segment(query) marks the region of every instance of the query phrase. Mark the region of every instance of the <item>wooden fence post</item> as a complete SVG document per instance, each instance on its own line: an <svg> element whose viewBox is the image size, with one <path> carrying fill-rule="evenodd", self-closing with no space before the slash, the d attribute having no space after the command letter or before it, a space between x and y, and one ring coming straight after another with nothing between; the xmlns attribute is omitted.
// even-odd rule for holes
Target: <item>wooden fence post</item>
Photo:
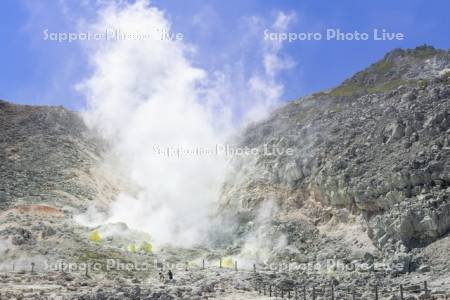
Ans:
<svg viewBox="0 0 450 300"><path fill-rule="evenodd" d="M222 268L222 258L220 258L219 267Z"/></svg>
<svg viewBox="0 0 450 300"><path fill-rule="evenodd" d="M203 258L202 263L202 268L204 271L205 267L205 261Z"/></svg>
<svg viewBox="0 0 450 300"><path fill-rule="evenodd" d="M353 289L352 292L352 300L356 300L356 296L355 289Z"/></svg>
<svg viewBox="0 0 450 300"><path fill-rule="evenodd" d="M378 300L379 299L378 294L378 285L375 285L375 300Z"/></svg>
<svg viewBox="0 0 450 300"><path fill-rule="evenodd" d="M313 300L316 300L315 286L313 286L312 296Z"/></svg>
<svg viewBox="0 0 450 300"><path fill-rule="evenodd" d="M401 300L404 300L403 287L403 285L400 285L400 296Z"/></svg>
<svg viewBox="0 0 450 300"><path fill-rule="evenodd" d="M256 272L256 264L253 264L253 270L255 274Z"/></svg>
<svg viewBox="0 0 450 300"><path fill-rule="evenodd" d="M306 300L307 298L306 290L306 286L304 284L303 289L303 300Z"/></svg>
<svg viewBox="0 0 450 300"><path fill-rule="evenodd" d="M235 271L238 271L238 267L237 260L235 260Z"/></svg>
<svg viewBox="0 0 450 300"><path fill-rule="evenodd" d="M31 262L31 272L33 273L34 272L34 268L35 264L34 262Z"/></svg>
<svg viewBox="0 0 450 300"><path fill-rule="evenodd" d="M425 299L427 300L429 299L428 294L427 281L424 281L424 287Z"/></svg>
<svg viewBox="0 0 450 300"><path fill-rule="evenodd" d="M272 287L273 286L269 285L269 297L272 297Z"/></svg>
<svg viewBox="0 0 450 300"><path fill-rule="evenodd" d="M334 294L334 285L332 281L331 286L331 299L334 300L335 299Z"/></svg>

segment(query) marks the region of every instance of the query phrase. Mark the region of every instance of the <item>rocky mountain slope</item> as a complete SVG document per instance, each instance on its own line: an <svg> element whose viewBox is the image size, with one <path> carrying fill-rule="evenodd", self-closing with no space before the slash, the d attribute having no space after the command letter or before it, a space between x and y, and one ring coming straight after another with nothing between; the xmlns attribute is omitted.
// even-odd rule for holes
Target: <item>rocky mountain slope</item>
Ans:
<svg viewBox="0 0 450 300"><path fill-rule="evenodd" d="M106 224L93 228L76 221L75 215L94 204L105 208L124 187L104 163L108 145L86 127L79 115L62 108L15 105L0 100L0 299L201 299L205 297L223 299L264 299L255 289L255 282L273 284L274 288L293 291L293 287L308 287L309 297L314 285L319 293L329 293L330 282L334 283L336 294L343 295L352 289L357 290L357 299L372 299L374 285L380 286L380 299L396 299L399 284L412 284L410 294L423 298L425 294L413 290L427 280L434 295L450 295L450 235L450 52L424 46L409 50L395 50L335 88L298 99L276 110L265 120L249 126L235 142L235 147L259 148L259 155L237 156L232 162L232 169L224 185L210 233L213 246L188 249L166 247L153 251L142 251L138 243L146 236L122 223ZM175 281L158 281L158 272L175 269ZM111 260L132 267L107 267ZM217 264L222 257L227 265L220 269ZM234 261L239 261L239 271L234 270Z"/></svg>
<svg viewBox="0 0 450 300"><path fill-rule="evenodd" d="M95 199L107 202L112 200L114 190L116 185L111 183L101 170L103 153L105 146L101 140L89 132L80 116L61 107L29 106L22 106L0 101L0 162L0 207L7 208L12 205L16 206L22 204L45 204L61 208L78 208L85 207L89 201Z"/></svg>
<svg viewBox="0 0 450 300"><path fill-rule="evenodd" d="M218 269L218 256L213 251L207 252L203 249L163 249L155 253L151 251L141 251L141 238L147 238L146 234L129 228L123 223L106 224L94 228L85 226L76 219L93 204L104 209L124 187L107 163L108 145L85 125L80 115L60 107L24 106L0 101L0 300L25 299L198 299L205 297L224 299L234 298L241 299L259 299L256 292L250 292L251 276L248 272L237 274L232 269ZM175 274L176 281L159 280L159 272L167 272L170 267ZM203 271L199 266L199 257L204 257L208 268ZM205 252L211 256L211 261L206 259ZM190 262L188 271L185 263Z"/></svg>
<svg viewBox="0 0 450 300"><path fill-rule="evenodd" d="M427 246L432 247L450 231L450 52L424 46L411 50L392 50L382 59L345 81L339 87L299 99L277 110L266 120L249 127L237 143L238 147L259 148L260 155L234 159L235 166L225 185L219 210L235 217L239 222L233 233L239 237L234 244L236 251L245 251L251 245L261 257L276 256L292 261L321 261L332 258L386 259L405 264L405 272L419 268L427 259ZM261 214L267 213L267 202L276 208L269 212L271 219L263 223L265 230L261 231ZM264 148L281 149L283 154L264 153ZM433 267L440 270L445 268L436 262ZM286 149L292 149L293 155L286 154ZM255 236L266 243L255 242Z"/></svg>

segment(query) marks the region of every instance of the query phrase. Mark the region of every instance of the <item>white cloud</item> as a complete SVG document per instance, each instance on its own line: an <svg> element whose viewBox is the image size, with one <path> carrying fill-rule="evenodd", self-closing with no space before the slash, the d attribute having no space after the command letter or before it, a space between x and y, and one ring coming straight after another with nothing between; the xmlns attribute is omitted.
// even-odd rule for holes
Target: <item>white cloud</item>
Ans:
<svg viewBox="0 0 450 300"><path fill-rule="evenodd" d="M277 75L277 73L285 69L289 69L295 66L294 61L288 57L281 57L280 52L282 48L282 41L274 41L270 40L272 41L267 41L265 45L266 49L264 56L264 64L265 70L267 75L273 77ZM292 12L288 14L282 12L278 12L275 22L272 25L271 31L276 32L286 32L290 24L296 20L296 14Z"/></svg>
<svg viewBox="0 0 450 300"><path fill-rule="evenodd" d="M278 80L278 76L281 71L295 67L295 62L288 56L281 56L281 52L283 45L281 41L265 40L263 46L262 60L264 68L264 72L255 73L248 81L249 90L252 94L251 98L256 100L248 111L246 116L250 120L257 120L265 117L268 111L279 104L284 91L284 85ZM293 13L286 14L280 11L271 27L271 31L283 32L287 30L290 23L294 21L297 16ZM263 23L252 18L252 26L258 28L253 30L260 33L264 31Z"/></svg>

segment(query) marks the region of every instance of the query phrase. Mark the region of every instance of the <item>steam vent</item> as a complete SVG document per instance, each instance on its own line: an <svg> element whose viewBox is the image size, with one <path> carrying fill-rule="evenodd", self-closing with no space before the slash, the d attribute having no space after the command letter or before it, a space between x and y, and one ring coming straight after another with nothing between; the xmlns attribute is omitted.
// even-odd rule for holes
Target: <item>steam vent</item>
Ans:
<svg viewBox="0 0 450 300"><path fill-rule="evenodd" d="M448 1L375 1L235 1L110 0L104 1L0 1L2 47L0 51L0 163L0 300L349 300L450 300L450 22Z"/></svg>

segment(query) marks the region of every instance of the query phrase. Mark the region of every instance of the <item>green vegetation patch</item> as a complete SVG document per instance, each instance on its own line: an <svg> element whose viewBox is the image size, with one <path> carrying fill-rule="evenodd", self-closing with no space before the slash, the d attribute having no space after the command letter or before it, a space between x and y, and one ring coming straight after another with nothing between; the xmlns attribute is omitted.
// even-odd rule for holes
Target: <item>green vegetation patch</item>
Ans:
<svg viewBox="0 0 450 300"><path fill-rule="evenodd" d="M362 86L355 83L350 83L344 84L332 90L329 95L337 97L349 97L355 95L369 94L378 93L382 93L391 91L397 88L402 85L408 85L412 82L410 81L399 79L388 81L379 85L373 86Z"/></svg>

